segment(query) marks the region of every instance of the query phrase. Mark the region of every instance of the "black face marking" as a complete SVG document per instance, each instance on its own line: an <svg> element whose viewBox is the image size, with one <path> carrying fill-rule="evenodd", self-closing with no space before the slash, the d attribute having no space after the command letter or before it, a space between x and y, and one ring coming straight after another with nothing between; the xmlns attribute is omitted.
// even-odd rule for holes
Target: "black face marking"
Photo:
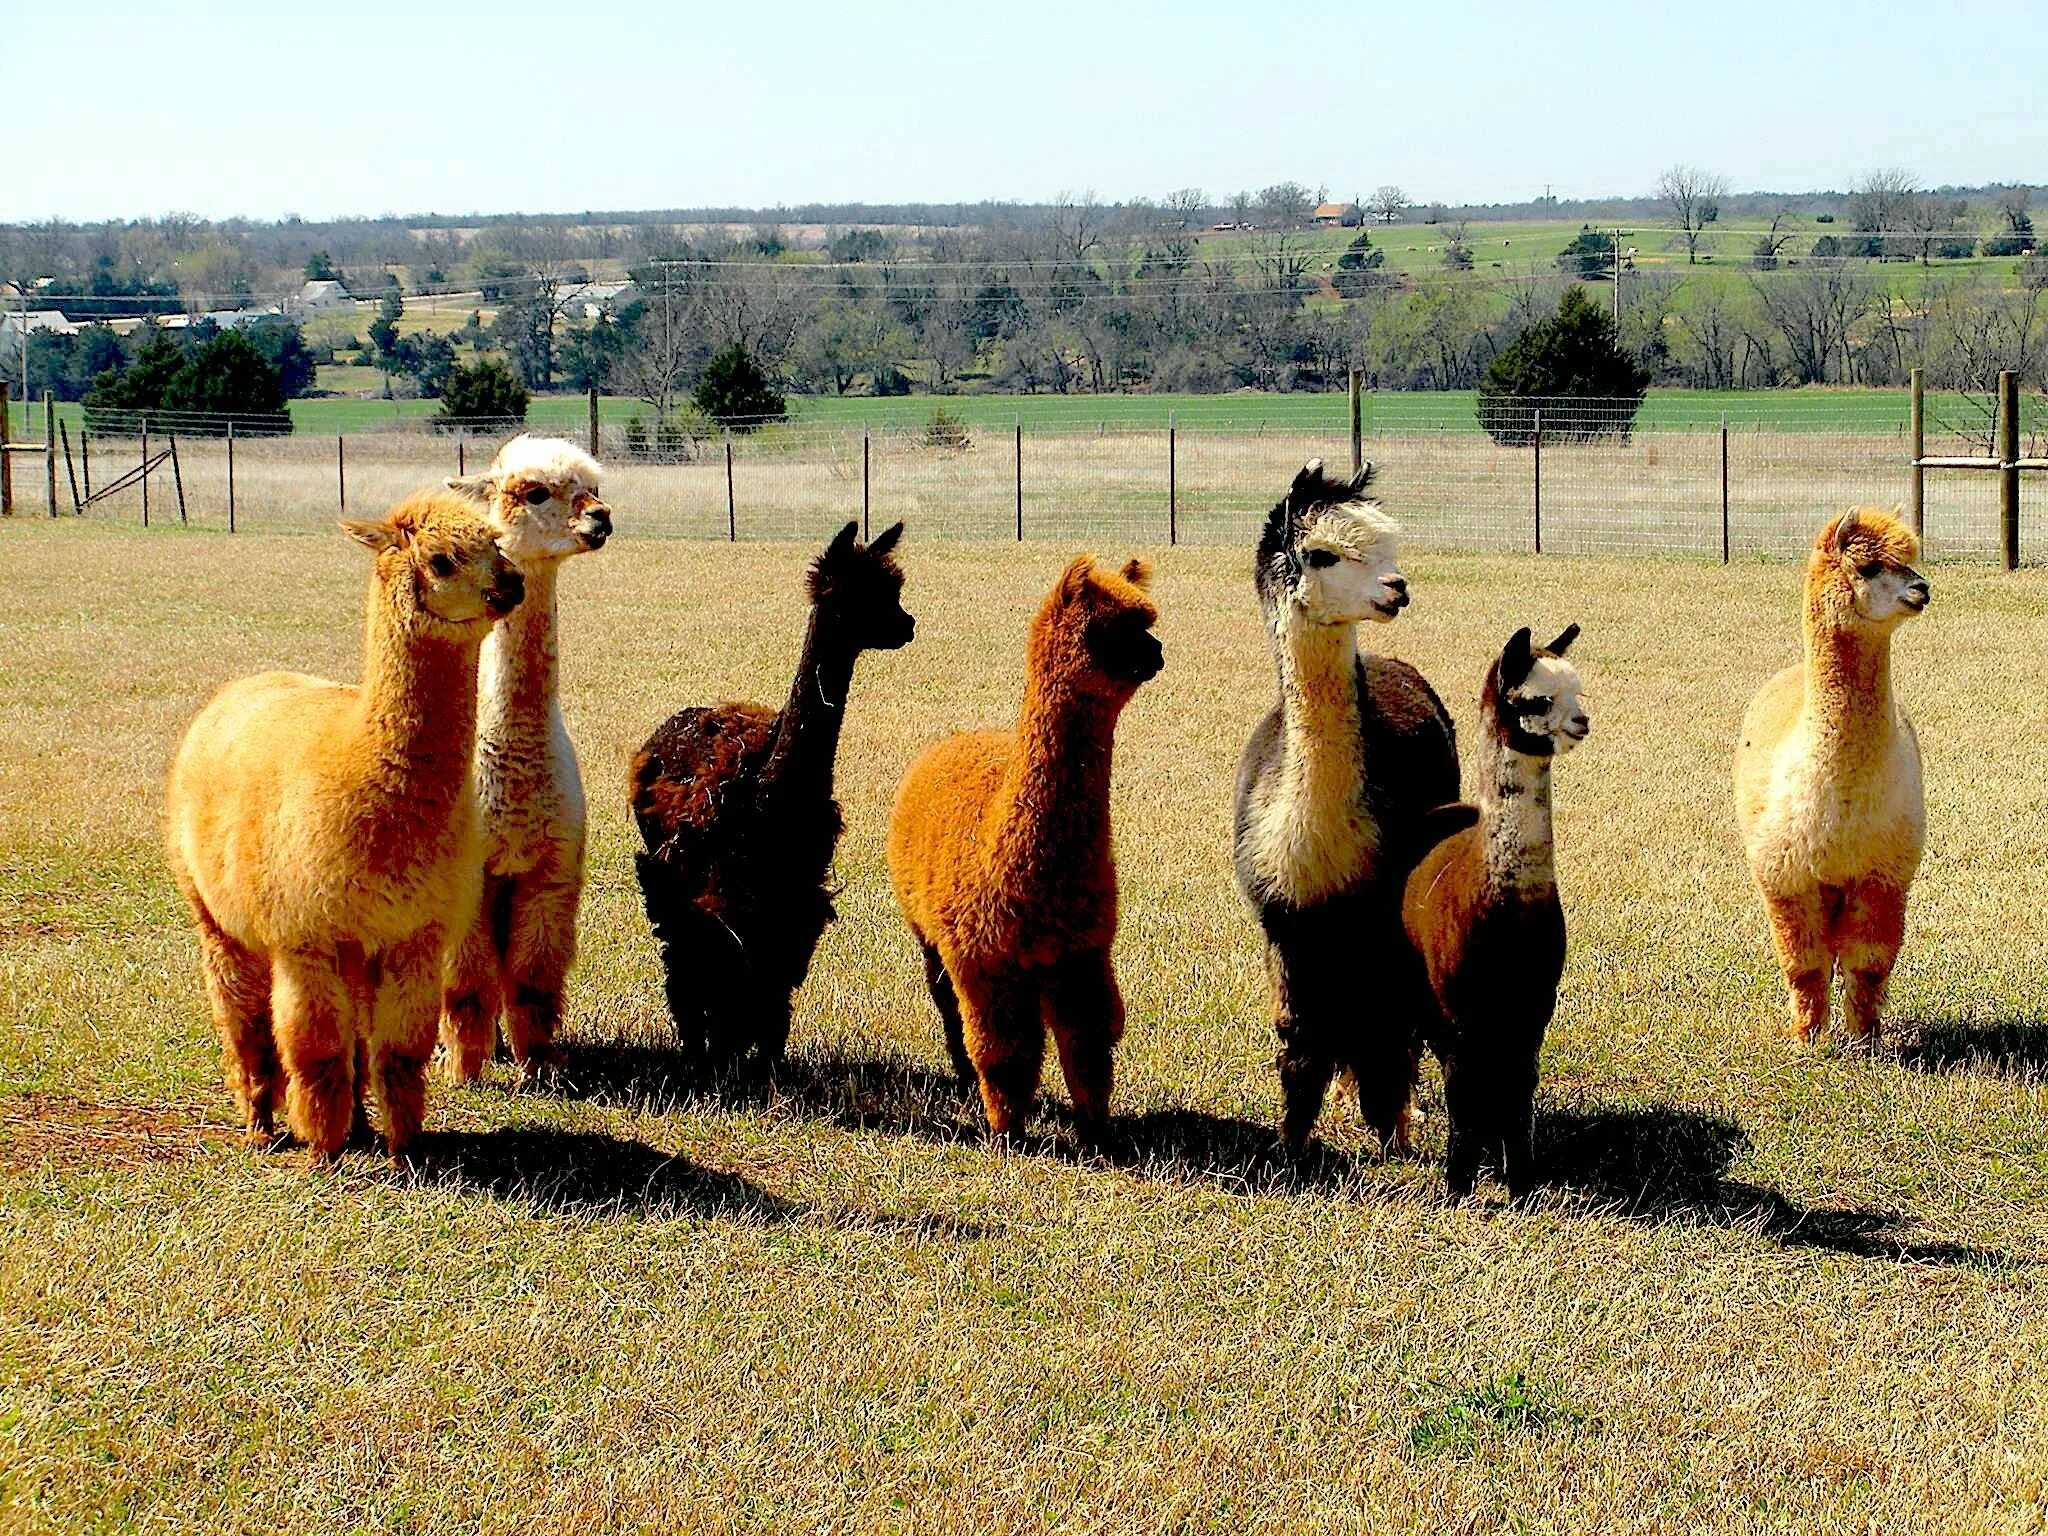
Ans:
<svg viewBox="0 0 2048 1536"><path fill-rule="evenodd" d="M1089 625L1085 632L1087 649L1093 662L1108 676L1122 682L1142 683L1158 673L1163 665L1163 650L1157 638L1150 631L1141 614L1128 612L1107 621Z"/></svg>

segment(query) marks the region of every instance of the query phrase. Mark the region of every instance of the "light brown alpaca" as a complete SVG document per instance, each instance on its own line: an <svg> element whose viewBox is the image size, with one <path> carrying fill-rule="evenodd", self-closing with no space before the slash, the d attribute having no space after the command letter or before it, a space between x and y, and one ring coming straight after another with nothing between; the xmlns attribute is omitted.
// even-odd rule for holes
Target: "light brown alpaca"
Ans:
<svg viewBox="0 0 2048 1536"><path fill-rule="evenodd" d="M1859 1040L1873 1036L1903 935L1906 898L1925 843L1921 759L1913 727L1893 697L1889 672L1892 631L1927 606L1929 583L1910 564L1920 553L1914 533L1886 512L1865 508L1849 511L1823 528L1810 554L1805 581L1805 661L1774 676L1753 698L1743 720L1735 764L1736 806L1752 873L1771 923L1775 947L1788 989L1793 1037L1808 1042L1827 1022L1833 973L1843 974L1848 1028Z"/></svg>
<svg viewBox="0 0 2048 1536"><path fill-rule="evenodd" d="M603 547L612 530L610 510L599 494L598 462L566 441L521 435L502 446L487 472L448 484L476 500L526 581L526 600L483 644L476 773L483 842L483 895L474 920L450 957L440 1031L450 1074L460 1082L477 1077L493 1046L502 1014L506 1042L524 1077L553 1062L565 980L573 955L584 860L586 813L578 763L559 705L555 599L558 572L565 559Z"/></svg>
<svg viewBox="0 0 2048 1536"><path fill-rule="evenodd" d="M323 1160L340 1151L365 1088L380 1111L391 1156L400 1159L421 1126L445 946L474 913L480 870L472 783L478 651L493 623L520 602L523 579L496 547L495 532L466 499L438 491L409 498L383 520L342 525L376 555L366 602L364 682L350 687L291 672L268 672L227 685L193 721L170 768L167 799L167 854L193 916L228 1081L251 1133L269 1138L280 1076L290 1131Z"/></svg>

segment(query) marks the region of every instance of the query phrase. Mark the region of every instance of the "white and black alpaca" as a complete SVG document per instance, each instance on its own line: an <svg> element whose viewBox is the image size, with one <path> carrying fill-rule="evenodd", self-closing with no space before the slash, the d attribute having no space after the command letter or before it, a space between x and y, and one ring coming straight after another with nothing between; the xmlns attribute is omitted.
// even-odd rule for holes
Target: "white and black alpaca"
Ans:
<svg viewBox="0 0 2048 1536"><path fill-rule="evenodd" d="M1398 565L1398 528L1366 494L1372 466L1348 480L1331 477L1312 459L1269 515L1257 548L1255 580L1278 672L1278 698L1243 750L1238 775L1234 827L1237 882L1257 912L1265 934L1283 1099L1283 1138L1291 1154L1303 1152L1333 1076L1342 1069L1355 1078L1362 1117L1389 1151L1402 1148L1428 1002L1415 957L1400 930L1400 902L1408 872L1426 846L1422 831L1427 812L1459 797L1459 778L1453 722L1426 680L1408 663L1358 651L1356 624L1392 621L1410 599Z"/></svg>
<svg viewBox="0 0 2048 1536"><path fill-rule="evenodd" d="M1573 624L1546 647L1533 647L1529 628L1518 630L1488 671L1479 703L1485 730L1480 749L1478 806L1447 806L1432 819L1447 834L1408 876L1403 912L1405 930L1422 958L1437 1005L1426 1036L1442 1067L1449 1124L1447 1183L1455 1199L1470 1194L1482 1165L1494 1166L1518 1199L1533 1187L1532 1132L1541 1045L1552 1014L1566 953L1566 926L1557 888L1552 821L1552 763L1589 733L1578 673L1563 655L1579 632Z"/></svg>

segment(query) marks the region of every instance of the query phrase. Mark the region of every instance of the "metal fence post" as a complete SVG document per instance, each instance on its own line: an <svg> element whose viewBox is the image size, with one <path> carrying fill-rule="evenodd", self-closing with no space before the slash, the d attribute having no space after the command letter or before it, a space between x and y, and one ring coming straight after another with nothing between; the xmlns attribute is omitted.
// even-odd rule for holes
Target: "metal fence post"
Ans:
<svg viewBox="0 0 2048 1536"><path fill-rule="evenodd" d="M1168 428L1169 546L1177 544L1177 431L1175 413L1170 411Z"/></svg>
<svg viewBox="0 0 2048 1536"><path fill-rule="evenodd" d="M0 516L11 516L13 511L12 455L8 452L9 434L9 385L0 381Z"/></svg>
<svg viewBox="0 0 2048 1536"><path fill-rule="evenodd" d="M1913 367L1910 372L1910 444L1911 452L1910 485L1910 508L1912 524L1916 536L1924 535L1924 498L1925 472L1922 464L1925 454L1924 375L1922 367Z"/></svg>
<svg viewBox="0 0 2048 1536"><path fill-rule="evenodd" d="M345 436L337 434L337 467L338 501L340 512L344 517L347 511L345 473Z"/></svg>
<svg viewBox="0 0 2048 1536"><path fill-rule="evenodd" d="M861 518L862 538L865 543L870 537L870 431L864 427L862 442L862 509Z"/></svg>
<svg viewBox="0 0 2048 1536"><path fill-rule="evenodd" d="M729 542L736 542L736 505L734 485L733 451L730 427L725 432L724 447L728 509L728 524Z"/></svg>
<svg viewBox="0 0 2048 1536"><path fill-rule="evenodd" d="M177 450L175 432L168 434L168 451L174 478L174 484L178 505L180 526L186 526L188 521L185 498L182 486L182 475Z"/></svg>
<svg viewBox="0 0 2048 1536"><path fill-rule="evenodd" d="M458 470L458 477L466 476L466 446L465 429L458 428L456 444L457 448Z"/></svg>
<svg viewBox="0 0 2048 1536"><path fill-rule="evenodd" d="M1348 370L1348 401L1351 465L1351 472L1354 477L1360 472L1363 463L1362 448L1362 422L1361 377L1359 368L1353 367Z"/></svg>
<svg viewBox="0 0 2048 1536"><path fill-rule="evenodd" d="M142 498L141 509L141 520L143 528L149 527L150 511L148 470L149 458L148 446L149 440L149 418L145 412L141 419L141 467L140 474Z"/></svg>
<svg viewBox="0 0 2048 1536"><path fill-rule="evenodd" d="M1720 507L1721 529L1721 558L1724 565L1729 564L1730 556L1729 467L1729 434L1727 413L1723 411L1720 422Z"/></svg>
<svg viewBox="0 0 2048 1536"><path fill-rule="evenodd" d="M59 426L62 437L66 469L74 507L74 515L82 514L82 505L79 493L77 471L72 457L67 425L60 421Z"/></svg>
<svg viewBox="0 0 2048 1536"><path fill-rule="evenodd" d="M1023 489L1021 412L1014 417L1015 469L1015 520L1016 540L1021 543L1023 539Z"/></svg>
<svg viewBox="0 0 2048 1536"><path fill-rule="evenodd" d="M1533 518L1534 552L1540 554L1542 550L1541 517L1542 513L1542 459L1543 425L1542 411L1540 407L1534 409L1532 435L1533 457Z"/></svg>
<svg viewBox="0 0 2048 1536"><path fill-rule="evenodd" d="M235 455L235 424L231 421L227 425L226 444L226 470L228 530L232 535L236 530Z"/></svg>
<svg viewBox="0 0 2048 1536"><path fill-rule="evenodd" d="M2012 370L1999 373L1998 427L1999 497L2004 566L2009 570L2016 569L2019 562L2020 532L2019 487L2019 413L2018 374Z"/></svg>

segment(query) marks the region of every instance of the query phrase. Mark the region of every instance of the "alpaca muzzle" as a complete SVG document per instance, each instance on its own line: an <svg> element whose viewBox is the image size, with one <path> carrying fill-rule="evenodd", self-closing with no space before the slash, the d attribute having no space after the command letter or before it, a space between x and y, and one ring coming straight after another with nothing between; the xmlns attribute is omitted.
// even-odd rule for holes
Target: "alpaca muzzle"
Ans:
<svg viewBox="0 0 2048 1536"><path fill-rule="evenodd" d="M523 601L525 594L524 577L517 569L507 569L485 592L485 603L493 614L501 618L515 609Z"/></svg>
<svg viewBox="0 0 2048 1536"><path fill-rule="evenodd" d="M586 549L595 550L603 547L613 532L613 527L609 508L601 503L593 503L582 509L573 525L573 532Z"/></svg>

